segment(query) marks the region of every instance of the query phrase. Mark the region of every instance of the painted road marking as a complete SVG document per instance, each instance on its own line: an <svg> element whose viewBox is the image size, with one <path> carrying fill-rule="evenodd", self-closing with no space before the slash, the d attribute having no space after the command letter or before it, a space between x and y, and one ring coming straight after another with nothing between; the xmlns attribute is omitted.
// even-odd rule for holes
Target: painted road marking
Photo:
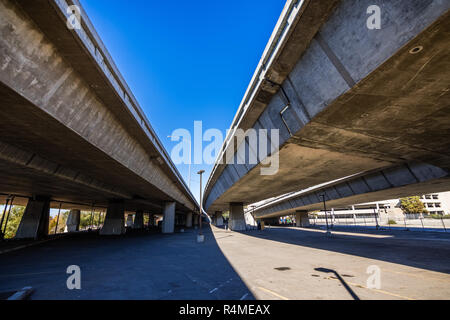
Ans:
<svg viewBox="0 0 450 320"><path fill-rule="evenodd" d="M248 293L247 293L240 298L241 301L245 299L248 295Z"/></svg>
<svg viewBox="0 0 450 320"><path fill-rule="evenodd" d="M289 299L277 293L265 288L261 287L255 287L270 294L279 298L283 300L289 300Z"/></svg>

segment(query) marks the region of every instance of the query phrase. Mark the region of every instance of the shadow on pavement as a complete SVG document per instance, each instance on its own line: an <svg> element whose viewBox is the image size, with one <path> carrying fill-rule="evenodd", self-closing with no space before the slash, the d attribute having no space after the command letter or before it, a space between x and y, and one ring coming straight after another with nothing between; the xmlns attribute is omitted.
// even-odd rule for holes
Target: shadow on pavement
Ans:
<svg viewBox="0 0 450 320"><path fill-rule="evenodd" d="M255 237L267 240L281 242L311 248L330 251L389 262L434 271L450 274L450 235L441 233L412 232L398 231L395 232L371 230L363 233L359 231L343 230L334 230L331 238L326 237L324 230L309 228L298 228L272 227L263 231L247 231L241 233L247 236Z"/></svg>
<svg viewBox="0 0 450 320"><path fill-rule="evenodd" d="M247 301L255 298L229 263L218 246L209 226L203 228L206 242L199 245L196 241L197 231L187 229L185 233L178 233L170 235L138 233L115 237L101 237L96 234L80 234L67 237L17 251L0 255L0 292L6 292L29 286L35 289L32 299L68 300L81 299L94 300L117 299L135 299L139 300L154 299L207 300L216 299L239 300L244 297ZM70 265L78 265L81 270L81 290L68 290L66 283L68 278L67 269Z"/></svg>

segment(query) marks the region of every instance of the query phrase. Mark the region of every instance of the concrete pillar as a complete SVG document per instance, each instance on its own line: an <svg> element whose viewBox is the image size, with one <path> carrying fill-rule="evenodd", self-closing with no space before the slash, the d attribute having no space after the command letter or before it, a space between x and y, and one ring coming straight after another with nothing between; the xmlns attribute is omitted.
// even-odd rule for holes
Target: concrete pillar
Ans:
<svg viewBox="0 0 450 320"><path fill-rule="evenodd" d="M223 220L222 211L216 211L215 214L215 218L216 226L223 226L224 224Z"/></svg>
<svg viewBox="0 0 450 320"><path fill-rule="evenodd" d="M190 212L188 214L187 212L186 219L186 226L187 228L191 228L193 223L193 214L194 213Z"/></svg>
<svg viewBox="0 0 450 320"><path fill-rule="evenodd" d="M133 227L133 214L128 214L127 216L126 223L126 227L131 228Z"/></svg>
<svg viewBox="0 0 450 320"><path fill-rule="evenodd" d="M193 217L193 223L196 228L199 224L199 219L198 214L194 214Z"/></svg>
<svg viewBox="0 0 450 320"><path fill-rule="evenodd" d="M74 210L70 210L66 223L66 231L69 232L77 232L79 231L81 215L81 211L77 209L72 209Z"/></svg>
<svg viewBox="0 0 450 320"><path fill-rule="evenodd" d="M230 212L229 225L229 229L233 231L245 231L246 229L246 223L244 213L244 208L243 203L230 203Z"/></svg>
<svg viewBox="0 0 450 320"><path fill-rule="evenodd" d="M133 228L136 229L143 229L144 227L144 215L143 211L137 211L135 215L134 223L133 224Z"/></svg>
<svg viewBox="0 0 450 320"><path fill-rule="evenodd" d="M148 217L149 217L148 226L151 227L155 226L155 218L153 214L149 214Z"/></svg>
<svg viewBox="0 0 450 320"><path fill-rule="evenodd" d="M166 202L164 206L164 217L162 227L162 233L167 234L174 233L175 221L175 211L176 203L174 202Z"/></svg>
<svg viewBox="0 0 450 320"><path fill-rule="evenodd" d="M116 201L111 201L109 202L105 219L104 224L100 232L101 235L120 235L125 233L124 216L125 212L124 211L124 202L120 200Z"/></svg>
<svg viewBox="0 0 450 320"><path fill-rule="evenodd" d="M28 203L18 228L15 238L18 239L37 239L45 237L48 235L49 226L50 208L50 199L46 198L37 198L33 200L31 198Z"/></svg>
<svg viewBox="0 0 450 320"><path fill-rule="evenodd" d="M309 227L310 225L308 214L308 211L297 211L296 214L296 226L299 227Z"/></svg>

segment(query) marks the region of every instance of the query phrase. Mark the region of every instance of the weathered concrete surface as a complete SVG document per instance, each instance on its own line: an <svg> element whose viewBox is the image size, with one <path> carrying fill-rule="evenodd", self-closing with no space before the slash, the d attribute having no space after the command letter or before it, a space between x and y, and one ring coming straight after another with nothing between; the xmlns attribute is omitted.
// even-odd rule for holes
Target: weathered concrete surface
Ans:
<svg viewBox="0 0 450 320"><path fill-rule="evenodd" d="M242 203L231 203L230 205L229 228L230 230L237 231L245 231L246 229L246 222L244 214L244 208Z"/></svg>
<svg viewBox="0 0 450 320"><path fill-rule="evenodd" d="M120 201L110 201L106 214L104 223L102 228L100 231L100 235L120 235L125 233L125 215L124 202L119 200Z"/></svg>
<svg viewBox="0 0 450 320"><path fill-rule="evenodd" d="M308 213L308 211L297 211L295 215L296 219L296 226L299 227L309 227L310 225Z"/></svg>
<svg viewBox="0 0 450 320"><path fill-rule="evenodd" d="M224 225L222 212L220 211L216 211L215 214L215 225L219 227Z"/></svg>
<svg viewBox="0 0 450 320"><path fill-rule="evenodd" d="M50 208L50 199L43 197L39 197L35 199L29 200L15 236L16 239L38 239L44 237L48 235L49 222Z"/></svg>
<svg viewBox="0 0 450 320"><path fill-rule="evenodd" d="M176 201L183 213L196 208L197 204L163 147L103 45L84 12L82 30L69 30L66 26L66 14L64 1L14 1L0 0L0 107L2 114L0 121L0 193L30 196L37 194L45 194L56 200L88 204L93 202L106 208L109 199L123 199L126 210L160 210L164 201Z"/></svg>
<svg viewBox="0 0 450 320"><path fill-rule="evenodd" d="M200 246L195 242L196 234L195 230L188 230L184 233L178 233L169 237L159 234L135 234L125 237L111 237L99 239L97 235L91 233L77 234L12 253L2 255L0 266L0 291L3 292L31 285L35 290L32 300L187 300L238 300L245 296L245 300L254 300L249 290L218 247L210 229L205 227L203 231L205 236L205 242ZM69 275L66 273L67 267L74 264L80 266L82 277L82 290L68 290L66 284ZM168 317L175 318L179 317L178 308L173 308L166 313ZM220 271L220 275L210 272L211 268ZM188 265L179 261L189 262Z"/></svg>
<svg viewBox="0 0 450 320"><path fill-rule="evenodd" d="M176 203L174 202L167 202L164 207L164 211L163 213L164 215L162 227L162 233L167 234L174 233L175 223L175 215Z"/></svg>
<svg viewBox="0 0 450 320"><path fill-rule="evenodd" d="M303 210L307 211L323 209L323 198L320 196L324 195L326 202L328 208L335 207L345 207L357 203L366 203L386 199L399 198L407 196L422 194L425 189L428 193L438 192L446 187L450 182L450 177L448 171L429 165L413 163L357 175L344 179L305 190L293 193L268 201L252 210L258 218L274 217L291 214L298 210Z"/></svg>
<svg viewBox="0 0 450 320"><path fill-rule="evenodd" d="M301 41L300 30L311 22L301 16L298 20L283 16L279 18L295 21L288 26L282 45L270 42L259 67L231 128L279 129L281 146L279 153L280 165L278 173L272 176L260 176L261 164L229 165L216 165L205 192L205 206L210 212L226 209L230 202L254 202L378 168L395 167L403 163L420 162L446 169L450 168L450 121L449 112L450 52L449 35L450 25L448 1L382 1L382 27L379 31L366 28L367 8L374 3L370 1L345 0L331 7L327 1L315 3L327 19L318 20L319 25L312 33L302 51L289 56L290 48ZM280 77L270 77L272 70L284 61L287 67ZM245 141L239 148L245 148L246 153L254 152ZM450 188L448 183L439 183L442 191ZM305 1L303 10L305 14L312 2ZM413 48L424 48L415 54ZM282 32L282 23L275 32ZM268 76L271 82L264 81Z"/></svg>
<svg viewBox="0 0 450 320"><path fill-rule="evenodd" d="M77 209L74 209L70 211L66 222L66 228L67 232L77 232L79 231L81 215L81 211Z"/></svg>
<svg viewBox="0 0 450 320"><path fill-rule="evenodd" d="M188 228L191 228L193 224L193 216L192 212L188 212L190 213L187 213L186 218L186 225L184 225Z"/></svg>
<svg viewBox="0 0 450 320"><path fill-rule="evenodd" d="M349 300L354 299L333 273L318 272L318 268L331 269L337 272L356 295L362 300L388 300L431 299L448 300L450 296L450 249L449 245L450 234L440 233L389 231L360 233L352 231L346 232L336 232L331 239L326 236L324 230L270 227L262 231L253 231L244 233L230 232L213 227L214 234L221 250L252 292L256 299L267 300ZM371 274L367 273L369 267L374 265L380 268L381 286L379 290L367 288L367 280Z"/></svg>

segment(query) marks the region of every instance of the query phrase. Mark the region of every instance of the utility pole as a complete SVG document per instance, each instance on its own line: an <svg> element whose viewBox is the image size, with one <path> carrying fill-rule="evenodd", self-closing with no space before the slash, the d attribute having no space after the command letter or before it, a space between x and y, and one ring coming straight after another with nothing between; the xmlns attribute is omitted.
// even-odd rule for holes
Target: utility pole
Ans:
<svg viewBox="0 0 450 320"><path fill-rule="evenodd" d="M331 231L329 229L328 219L327 216L326 201L325 194L323 194L319 196L322 197L324 206L324 210L326 222L326 226L327 230L326 234L327 236L331 236Z"/></svg>
<svg viewBox="0 0 450 320"><path fill-rule="evenodd" d="M204 242L204 236L202 233L202 220L203 208L202 181L202 176L204 172L205 174L205 170L200 170L197 174L201 175L200 176L200 205L199 224L199 232L197 240L199 243Z"/></svg>

